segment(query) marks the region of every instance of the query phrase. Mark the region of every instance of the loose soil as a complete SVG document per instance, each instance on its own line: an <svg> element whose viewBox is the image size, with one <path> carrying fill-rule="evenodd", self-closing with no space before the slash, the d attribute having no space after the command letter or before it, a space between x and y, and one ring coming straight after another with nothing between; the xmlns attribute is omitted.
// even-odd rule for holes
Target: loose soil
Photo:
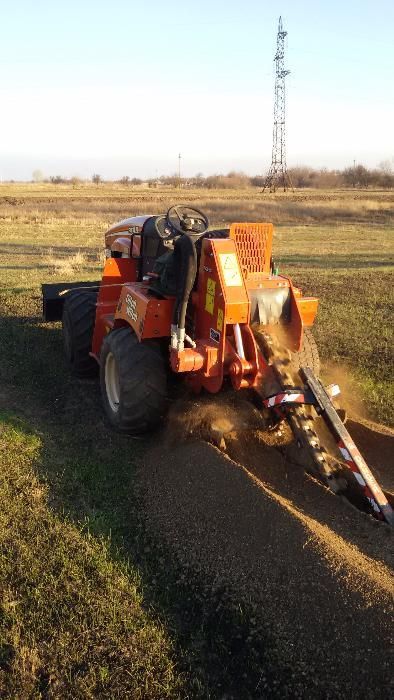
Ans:
<svg viewBox="0 0 394 700"><path fill-rule="evenodd" d="M242 642L247 653L249 638L261 640L261 678L245 697L296 697L323 698L391 696L392 670L390 654L394 618L393 533L389 527L356 510L304 473L289 431L285 427L279 436L268 432L258 422L257 413L245 403L214 403L210 402L196 401L189 409L181 402L175 407L164 435L159 436L147 455L141 472L139 488L150 532L185 574L190 588L215 592L224 610L230 610L230 600L250 621L249 637ZM394 440L392 432L384 429L380 432L371 424L350 421L349 429L385 488L393 489L392 459ZM215 424L213 439L222 449L206 442L211 422ZM218 426L222 424L226 433L218 438ZM189 438L180 441L181 433Z"/></svg>

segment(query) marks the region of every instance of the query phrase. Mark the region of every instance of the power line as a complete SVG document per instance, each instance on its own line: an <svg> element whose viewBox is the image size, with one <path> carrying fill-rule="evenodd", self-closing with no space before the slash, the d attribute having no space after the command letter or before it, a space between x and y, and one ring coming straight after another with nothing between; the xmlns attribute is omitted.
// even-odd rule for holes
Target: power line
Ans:
<svg viewBox="0 0 394 700"><path fill-rule="evenodd" d="M277 186L283 186L284 191L293 187L287 170L286 157L285 90L285 78L291 72L284 68L284 62L285 46L284 42L287 32L283 30L282 22L282 18L279 17L276 54L274 59L276 64L275 75L274 102L274 117L273 136L272 159L269 171L265 181L263 192L267 187L271 191L275 191Z"/></svg>

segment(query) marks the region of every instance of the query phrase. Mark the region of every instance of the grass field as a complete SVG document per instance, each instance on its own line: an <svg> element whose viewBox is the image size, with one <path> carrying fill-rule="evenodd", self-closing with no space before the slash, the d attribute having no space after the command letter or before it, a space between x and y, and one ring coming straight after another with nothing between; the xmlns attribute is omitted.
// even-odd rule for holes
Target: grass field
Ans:
<svg viewBox="0 0 394 700"><path fill-rule="evenodd" d="M236 679L230 670L238 638L246 633L242 611L233 611L224 624L215 614L215 601L188 597L183 592L182 572L146 536L134 477L143 459L146 443L110 434L103 421L97 384L71 378L63 361L60 324L47 325L41 322L40 283L99 278L102 258L103 233L107 225L128 215L165 210L173 201L190 201L207 210L212 224L224 225L232 220L272 220L276 225L275 256L282 270L308 293L319 295L321 301L316 333L323 360L338 367L358 401L373 420L393 425L392 348L394 195L386 192L303 192L267 195L251 190L243 192L187 192L135 190L117 186L56 187L48 185L0 185L0 343L2 360L0 370L1 449L0 482L0 582L2 593L2 616L0 620L0 695L8 698L73 697L146 698L224 697L237 691L247 698L258 678L258 654L241 660Z"/></svg>

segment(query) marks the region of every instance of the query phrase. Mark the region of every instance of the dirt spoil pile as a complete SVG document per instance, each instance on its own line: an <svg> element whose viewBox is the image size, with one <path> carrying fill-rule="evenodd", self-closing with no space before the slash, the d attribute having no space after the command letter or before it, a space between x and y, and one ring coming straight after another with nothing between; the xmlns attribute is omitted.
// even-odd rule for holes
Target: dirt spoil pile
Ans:
<svg viewBox="0 0 394 700"><path fill-rule="evenodd" d="M392 573L392 535L387 527L376 525L376 537L367 533L374 529L365 515L346 508L342 502L314 483L308 494L309 501L329 498L343 524L342 530L336 530L329 521L319 522L313 509L309 512L289 497L227 457L214 447L202 441L191 441L170 446L159 438L146 457L140 476L140 491L149 529L189 577L191 587L197 583L213 595L220 596L220 591L248 614L252 635L264 640L265 651L261 659L261 675L252 695L256 697L376 697L389 696L392 679L393 578ZM350 526L351 538L345 536Z"/></svg>

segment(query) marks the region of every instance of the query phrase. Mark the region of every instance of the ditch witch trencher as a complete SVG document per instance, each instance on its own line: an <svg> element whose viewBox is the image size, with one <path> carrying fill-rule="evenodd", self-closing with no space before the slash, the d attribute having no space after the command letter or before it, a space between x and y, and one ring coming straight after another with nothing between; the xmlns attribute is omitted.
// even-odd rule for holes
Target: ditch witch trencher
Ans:
<svg viewBox="0 0 394 700"><path fill-rule="evenodd" d="M147 215L128 218L110 228L105 235L107 257L101 282L43 285L44 318L50 321L62 319L65 353L74 373L80 377L92 375L99 369L104 409L111 425L119 431L134 434L146 432L159 424L165 412L169 374L181 375L194 392L205 391L215 395L227 383L235 390L258 395L262 410L271 413L273 426L283 420L289 422L299 446L305 449L313 473L333 491L342 493L368 513L392 525L394 520L392 507L354 443L335 407L339 390L335 384L325 388L319 379L319 356L311 331L317 311L318 299L303 295L287 276L280 275L272 260L273 225L269 223L233 223L229 230L208 230L208 220L204 213L190 206L172 206L165 215ZM337 456L329 455L321 445L314 427L317 416L324 420L337 445Z"/></svg>

